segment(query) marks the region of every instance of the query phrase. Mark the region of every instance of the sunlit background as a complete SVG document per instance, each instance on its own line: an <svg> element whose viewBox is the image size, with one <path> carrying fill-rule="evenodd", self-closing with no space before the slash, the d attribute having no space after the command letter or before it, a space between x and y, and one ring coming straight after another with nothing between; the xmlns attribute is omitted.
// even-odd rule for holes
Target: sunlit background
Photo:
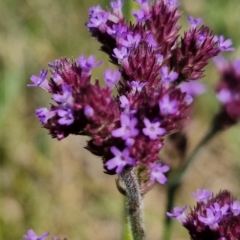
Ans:
<svg viewBox="0 0 240 240"><path fill-rule="evenodd" d="M100 4L104 7L109 6L109 1L85 0L0 0L0 177L1 181L0 222L0 240L19 240L28 229L33 228L39 235L49 230L53 236L66 237L70 240L112 240L123 239L124 205L123 197L115 188L115 176L108 176L103 173L101 161L83 149L86 139L79 137L72 136L59 142L48 135L46 130L42 129L34 113L35 108L48 105L49 96L38 88L27 88L26 84L30 82L29 77L33 74L38 74L41 68L47 68L47 63L63 56L70 58L75 58L82 54L87 55L94 54L98 60L103 59L106 63L93 72L94 77L101 80L104 68L111 66L106 57L99 50L100 45L92 38L84 24L87 20L87 11L90 6ZM240 198L240 190L239 186L240 178L240 130L239 125L217 135L199 155L184 179L184 183L178 193L177 205L194 204L190 194L198 188L207 188L216 192L222 189L227 188ZM224 1L214 0L181 0L181 8L183 15L181 22L183 26L181 31L187 28L186 16L202 17L206 25L210 26L217 35L223 34L233 40L236 52L224 55L230 58L240 57L240 20L239 16L240 8L239 0ZM193 120L189 127L190 149L194 147L208 129L210 121L219 108L218 104L214 96L213 88L218 78L217 72L212 63L207 69L204 81L211 90L196 101ZM164 186L155 186L145 197L145 218L147 239L160 240L162 232L166 198ZM176 222L172 239L188 239L187 231Z"/></svg>

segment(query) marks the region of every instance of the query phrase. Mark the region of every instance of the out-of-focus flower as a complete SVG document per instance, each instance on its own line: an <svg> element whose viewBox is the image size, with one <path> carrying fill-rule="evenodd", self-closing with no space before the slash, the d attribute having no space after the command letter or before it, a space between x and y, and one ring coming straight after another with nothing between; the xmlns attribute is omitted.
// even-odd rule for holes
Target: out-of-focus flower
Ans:
<svg viewBox="0 0 240 240"><path fill-rule="evenodd" d="M23 236L24 240L43 240L47 238L50 234L51 233L47 233L49 232L43 234L40 236L37 235L34 231L35 230L30 229L29 231L28 229L27 235L25 235Z"/></svg>
<svg viewBox="0 0 240 240"><path fill-rule="evenodd" d="M240 70L239 72L240 66L240 60L237 59L233 61L228 61L221 56L214 58L214 62L219 70L220 77L216 87L216 96L220 103L221 107L219 112L215 118L215 124L219 124L219 128L223 129L231 126L240 120Z"/></svg>
<svg viewBox="0 0 240 240"><path fill-rule="evenodd" d="M166 213L169 217L178 219L188 231L192 240L204 240L209 239L213 240L226 239L240 239L240 203L231 195L229 191L225 190L221 192L215 196L213 196L211 191L207 190L198 190L196 194L191 195L198 196L197 201L198 199L197 205L191 210L189 214L185 215L186 205L182 210L176 206L173 213ZM205 197L205 201L199 201L200 194L204 199Z"/></svg>

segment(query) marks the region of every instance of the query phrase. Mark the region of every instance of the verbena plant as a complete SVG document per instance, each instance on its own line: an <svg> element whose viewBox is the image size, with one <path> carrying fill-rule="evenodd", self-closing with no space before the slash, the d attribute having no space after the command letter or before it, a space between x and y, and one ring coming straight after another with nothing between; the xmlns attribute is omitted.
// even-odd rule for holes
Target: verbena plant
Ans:
<svg viewBox="0 0 240 240"><path fill-rule="evenodd" d="M181 184L182 178L188 168L195 158L197 152L217 133L235 124L240 119L240 99L239 95L240 87L240 62L236 61L229 63L222 57L214 58L222 76L217 87L217 97L221 103L221 109L212 122L210 131L203 139L189 157L185 159L185 145L175 146L181 152L182 164L174 171L164 162L164 157L159 159L159 152L164 148L165 138L169 138L169 144L173 143L178 138L183 144L186 140L186 135L181 130L184 124L184 120L189 117L189 110L195 96L203 92L203 87L197 80L203 77L204 72L203 68L208 64L208 60L216 56L222 51L233 51L231 40L213 34L209 27L202 25L202 19L188 16L189 28L181 36L179 32L180 28L178 21L180 17L179 4L177 0L166 0L156 1L151 4L146 0L134 0L140 5L140 9L132 12L136 23L126 21L122 13L122 1L111 2L111 7L109 11L105 11L99 5L89 8L89 20L86 24L91 34L101 45L101 50L107 54L111 63L115 65L115 69L106 69L103 75L105 86L101 86L98 79L93 81L91 77L91 70L102 63L93 56L86 57L81 55L76 59L61 58L48 64L48 70L40 70L40 76L32 75L30 87L40 87L52 95L52 102L49 108L40 108L35 111L43 127L47 129L52 137L61 140L72 134L90 137L85 148L92 153L102 158L105 174L118 174L117 189L126 196L126 210L132 239L137 240L145 239L145 234L142 217L142 205L143 197L152 187L156 183L163 184L167 183L168 197L166 210L167 214L164 228L163 239L170 239L172 218L177 218L189 232L191 239L197 240L204 239L228 240L240 239L240 203L232 197L228 190L224 190L214 197L212 192L200 188L192 195L197 201L197 205L186 215L186 205L182 208L175 207L171 213L174 204L175 194ZM38 236L33 230L29 230L27 234L23 236L25 240L42 240L48 237L49 233Z"/></svg>

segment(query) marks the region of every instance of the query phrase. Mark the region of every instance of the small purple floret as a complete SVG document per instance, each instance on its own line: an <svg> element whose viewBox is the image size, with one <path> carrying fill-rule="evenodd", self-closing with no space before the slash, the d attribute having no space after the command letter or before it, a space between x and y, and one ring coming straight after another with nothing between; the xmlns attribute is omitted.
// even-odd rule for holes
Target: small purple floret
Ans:
<svg viewBox="0 0 240 240"><path fill-rule="evenodd" d="M39 86L45 90L48 91L50 89L46 76L47 78L47 74L48 72L49 71L41 69L43 70L40 71L40 76L32 75L30 78L30 80L34 83L30 84L27 84L28 87L35 87Z"/></svg>
<svg viewBox="0 0 240 240"><path fill-rule="evenodd" d="M166 66L165 66L161 68L160 73L161 76L163 81L166 83L170 83L174 81L178 78L178 73L176 72L169 73L169 68Z"/></svg>
<svg viewBox="0 0 240 240"><path fill-rule="evenodd" d="M64 110L65 109L61 109L57 110L57 113L60 118L59 117L58 123L61 125L71 125L74 121L74 119L72 111L69 107L68 109Z"/></svg>
<svg viewBox="0 0 240 240"><path fill-rule="evenodd" d="M166 213L169 217L178 219L181 223L184 223L186 221L186 217L185 212L187 210L187 206L184 206L182 209L178 207L174 207L173 209L173 213L168 212Z"/></svg>
<svg viewBox="0 0 240 240"><path fill-rule="evenodd" d="M39 236L33 231L35 230L30 229L29 231L28 229L27 235L25 235L23 236L24 240L42 240L46 239L49 235L51 233L47 233L49 232L42 234L44 235Z"/></svg>
<svg viewBox="0 0 240 240"><path fill-rule="evenodd" d="M178 109L178 101L174 99L172 100L170 100L170 96L168 95L164 95L162 99L159 102L159 106L161 113L161 114L166 115L173 114L177 113Z"/></svg>
<svg viewBox="0 0 240 240"><path fill-rule="evenodd" d="M163 128L159 127L160 126L160 122L159 121L157 122L150 122L149 119L145 118L143 121L145 125L145 129L144 127L142 131L143 131L144 135L148 136L151 140L155 140L160 136L164 135L166 132L167 131Z"/></svg>
<svg viewBox="0 0 240 240"><path fill-rule="evenodd" d="M132 119L126 114L122 113L120 117L121 127L112 131L112 136L115 137L120 137L125 140L129 139L128 138L137 136L139 134L139 130L136 127L138 120L136 118L132 118Z"/></svg>
<svg viewBox="0 0 240 240"><path fill-rule="evenodd" d="M92 117L94 115L94 111L92 107L88 105L84 108L84 115L88 118Z"/></svg>
<svg viewBox="0 0 240 240"><path fill-rule="evenodd" d="M234 51L234 48L230 47L232 44L232 40L230 39L224 40L224 36L222 35L218 37L216 35L216 38L215 38L218 42L218 46L221 51Z"/></svg>
<svg viewBox="0 0 240 240"><path fill-rule="evenodd" d="M200 216L198 216L199 221L200 221L211 228L211 229L215 229L219 226L217 224L221 219L221 212L217 212L213 213L215 212L210 208L207 208L206 211L206 217Z"/></svg>
<svg viewBox="0 0 240 240"><path fill-rule="evenodd" d="M194 29L195 28L199 25L203 23L202 19L200 18L193 18L192 16L188 16L188 18L187 18L190 25L190 28Z"/></svg>
<svg viewBox="0 0 240 240"><path fill-rule="evenodd" d="M115 48L113 50L114 54L112 55L121 61L122 60L128 56L128 51L126 47L121 47L121 49Z"/></svg>
<svg viewBox="0 0 240 240"><path fill-rule="evenodd" d="M116 147L114 146L110 148L111 152L114 154L114 158L111 159L106 162L106 165L107 169L111 170L115 168L116 168L116 173L119 174L122 172L123 168L127 165L134 165L135 163L135 159L131 157L130 156L130 152L128 148L126 148L122 151L121 151Z"/></svg>
<svg viewBox="0 0 240 240"><path fill-rule="evenodd" d="M104 74L104 78L105 82L108 87L113 88L116 83L120 80L121 74L118 70L116 70L106 69L105 73Z"/></svg>
<svg viewBox="0 0 240 240"><path fill-rule="evenodd" d="M91 55L92 56L87 57L89 58L87 59L83 56L78 57L77 61L79 65L83 70L83 71L88 72L90 72L93 68L98 66L102 64L102 61L96 62L96 61L95 57Z"/></svg>
<svg viewBox="0 0 240 240"><path fill-rule="evenodd" d="M206 201L212 197L212 191L207 190L203 189L197 189L197 192L196 193L192 193L192 195L198 202L202 202L206 203Z"/></svg>
<svg viewBox="0 0 240 240"><path fill-rule="evenodd" d="M168 171L169 171L170 167L166 165L164 165L161 163L157 163L153 165L150 170L150 178L151 182L155 182L156 181L160 183L161 184L162 184L166 183L167 179L165 175L163 174Z"/></svg>
<svg viewBox="0 0 240 240"><path fill-rule="evenodd" d="M47 123L48 119L52 118L55 114L55 112L53 111L51 111L46 108L40 108L35 110L36 115L40 121L43 125Z"/></svg>

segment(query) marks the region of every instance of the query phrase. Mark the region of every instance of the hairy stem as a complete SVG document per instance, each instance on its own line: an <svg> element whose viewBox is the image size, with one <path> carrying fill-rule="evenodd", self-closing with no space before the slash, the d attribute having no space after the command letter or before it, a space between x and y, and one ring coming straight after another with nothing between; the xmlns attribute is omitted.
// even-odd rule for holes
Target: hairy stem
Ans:
<svg viewBox="0 0 240 240"><path fill-rule="evenodd" d="M126 210L127 216L129 223L133 239L134 240L141 240L145 239L145 235L144 231L141 208L142 206L142 197L140 193L140 189L137 178L134 173L132 169L129 168L129 169L122 170L124 171L120 174L120 181L124 184L125 190L125 194L127 199L126 202Z"/></svg>

